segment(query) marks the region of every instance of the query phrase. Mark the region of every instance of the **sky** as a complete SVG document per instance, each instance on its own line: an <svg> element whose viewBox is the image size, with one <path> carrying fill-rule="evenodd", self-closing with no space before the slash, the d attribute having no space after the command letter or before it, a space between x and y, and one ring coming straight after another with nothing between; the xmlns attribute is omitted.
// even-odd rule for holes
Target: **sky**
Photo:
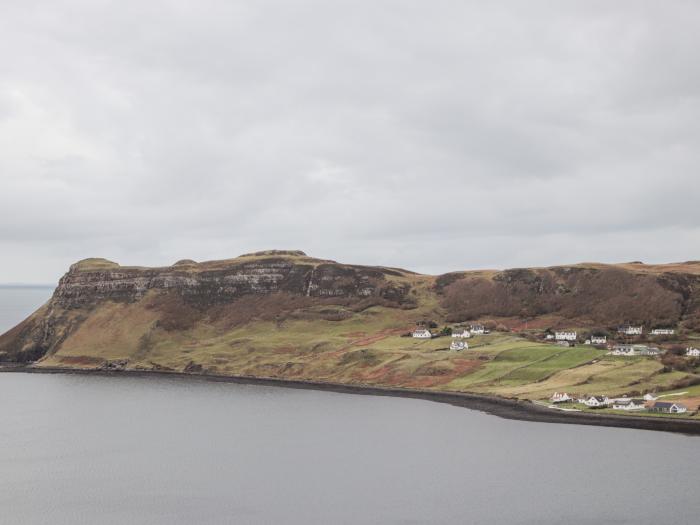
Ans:
<svg viewBox="0 0 700 525"><path fill-rule="evenodd" d="M465 269L541 266L588 261L668 262L700 259L700 1L611 1L327 0L149 0L0 0L0 283L53 283L78 259L101 256L126 265L166 266L180 259L213 260L265 249L300 249L313 256L351 263L397 266L432 274Z"/></svg>

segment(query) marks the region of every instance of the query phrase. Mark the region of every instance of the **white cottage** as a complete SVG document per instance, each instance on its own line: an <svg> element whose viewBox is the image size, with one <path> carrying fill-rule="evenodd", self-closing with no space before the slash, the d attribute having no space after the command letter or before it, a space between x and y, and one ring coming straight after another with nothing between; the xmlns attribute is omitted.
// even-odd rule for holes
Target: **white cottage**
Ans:
<svg viewBox="0 0 700 525"><path fill-rule="evenodd" d="M589 396L584 403L589 407L593 408L597 408L606 406L611 402L607 396Z"/></svg>
<svg viewBox="0 0 700 525"><path fill-rule="evenodd" d="M559 331L555 332L555 340L560 341L576 341L577 337L577 332L575 331Z"/></svg>
<svg viewBox="0 0 700 525"><path fill-rule="evenodd" d="M642 335L643 331L643 326L638 326L624 325L618 328L618 332L627 335Z"/></svg>
<svg viewBox="0 0 700 525"><path fill-rule="evenodd" d="M451 342L450 346L450 350L457 351L465 350L469 348L467 343L463 341L458 341L456 340Z"/></svg>
<svg viewBox="0 0 700 525"><path fill-rule="evenodd" d="M603 345L607 343L607 337L605 336L600 336L592 335L590 339L592 345Z"/></svg>
<svg viewBox="0 0 700 525"><path fill-rule="evenodd" d="M651 331L651 335L672 335L675 333L675 329L671 328L656 328Z"/></svg>
<svg viewBox="0 0 700 525"><path fill-rule="evenodd" d="M613 402L612 408L616 410L628 410L626 411L635 410L641 410L645 408L645 399L640 399L625 398L621 399L618 399Z"/></svg>
<svg viewBox="0 0 700 525"><path fill-rule="evenodd" d="M471 332L466 329L462 330L453 331L452 333L452 337L455 338L470 338L471 336Z"/></svg>
<svg viewBox="0 0 700 525"><path fill-rule="evenodd" d="M471 333L475 335L483 335L486 331L484 326L480 324L471 324L470 329Z"/></svg>
<svg viewBox="0 0 700 525"><path fill-rule="evenodd" d="M576 398L569 395L569 394L565 392L559 393L560 392L556 392L552 395L551 400L554 403L556 403L573 402Z"/></svg>
<svg viewBox="0 0 700 525"><path fill-rule="evenodd" d="M432 338L432 335L430 331L426 329L417 329L412 333L412 337L415 338L424 339L428 339Z"/></svg>
<svg viewBox="0 0 700 525"><path fill-rule="evenodd" d="M692 357L700 357L700 349L691 347L686 348L686 355Z"/></svg>

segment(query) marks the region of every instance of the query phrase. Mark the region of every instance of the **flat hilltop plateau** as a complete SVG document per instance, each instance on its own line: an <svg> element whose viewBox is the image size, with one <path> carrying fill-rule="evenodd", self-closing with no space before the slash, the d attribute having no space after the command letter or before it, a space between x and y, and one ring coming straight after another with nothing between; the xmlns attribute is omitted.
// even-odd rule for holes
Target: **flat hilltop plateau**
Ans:
<svg viewBox="0 0 700 525"><path fill-rule="evenodd" d="M556 267L454 272L438 276L424 275L397 268L346 264L310 257L300 251L271 250L220 261L200 262L185 259L165 268L123 266L104 259L88 259L74 264L60 280L51 299L20 324L0 336L0 361L43 369L126 370L238 376L484 394L528 400L548 400L554 392L575 392L581 395L630 396L677 394L690 410L681 417L697 418L700 390L700 359L685 356L686 348L700 347L700 261L664 265L583 263ZM614 344L650 345L659 349L658 355L612 355ZM556 331L576 331L576 341L564 346L550 339ZM465 342L465 349L456 349L451 334L478 327ZM641 335L624 335L617 330L622 324L645 327ZM593 334L607 339L604 345L585 344ZM651 329L669 327L674 333L651 335ZM411 337L417 330L428 330L428 337Z"/></svg>

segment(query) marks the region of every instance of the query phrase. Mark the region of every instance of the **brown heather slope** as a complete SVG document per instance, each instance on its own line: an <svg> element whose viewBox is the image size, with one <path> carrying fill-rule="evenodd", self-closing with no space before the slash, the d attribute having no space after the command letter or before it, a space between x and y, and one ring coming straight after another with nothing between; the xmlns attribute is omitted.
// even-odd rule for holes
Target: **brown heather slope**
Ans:
<svg viewBox="0 0 700 525"><path fill-rule="evenodd" d="M530 326L604 328L627 322L679 325L695 330L700 324L700 262L651 266L639 264L605 265L592 263L546 268L452 273L440 276L427 276L393 268L350 265L312 258L299 251L267 251L227 260L198 263L187 259L163 268L124 267L103 259L90 259L74 264L62 278L51 300L19 325L0 336L0 361L37 362L38 366L95 367L117 361L128 368L220 373L426 386L445 384L482 366L480 362L433 352L447 343L438 340L429 344L398 338L418 321L455 322L486 319L518 329L526 319Z"/></svg>
<svg viewBox="0 0 700 525"><path fill-rule="evenodd" d="M700 311L700 263L649 266L641 264L608 265L598 264L584 264L546 268L514 269L497 272L463 272L444 275L436 278L436 289L443 299L442 304L448 312L448 320L457 321L485 317L528 319L547 318L549 325L583 327L612 327L625 322L640 323L648 326L675 325L682 321L690 328L697 328Z"/></svg>

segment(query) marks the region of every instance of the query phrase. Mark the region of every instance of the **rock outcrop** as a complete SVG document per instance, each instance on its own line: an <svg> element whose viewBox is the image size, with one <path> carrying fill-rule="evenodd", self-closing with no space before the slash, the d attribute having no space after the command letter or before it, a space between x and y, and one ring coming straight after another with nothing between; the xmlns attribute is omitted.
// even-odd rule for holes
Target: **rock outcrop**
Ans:
<svg viewBox="0 0 700 525"><path fill-rule="evenodd" d="M359 308L380 305L396 308L411 308L414 304L410 294L411 285L398 279L404 274L399 270L347 265L310 258L300 251L266 251L242 256L231 260L199 263L189 260L180 261L172 266L159 268L125 267L105 259L89 259L75 263L61 279L49 303L17 327L0 337L0 360L32 361L56 349L97 306L107 302L132 304L145 302L151 309L162 309L160 321L169 328L191 327L196 320L222 305L235 305L238 301L251 296L276 297L266 304L269 315L282 315L287 306L335 303ZM306 300L288 305L289 296Z"/></svg>

